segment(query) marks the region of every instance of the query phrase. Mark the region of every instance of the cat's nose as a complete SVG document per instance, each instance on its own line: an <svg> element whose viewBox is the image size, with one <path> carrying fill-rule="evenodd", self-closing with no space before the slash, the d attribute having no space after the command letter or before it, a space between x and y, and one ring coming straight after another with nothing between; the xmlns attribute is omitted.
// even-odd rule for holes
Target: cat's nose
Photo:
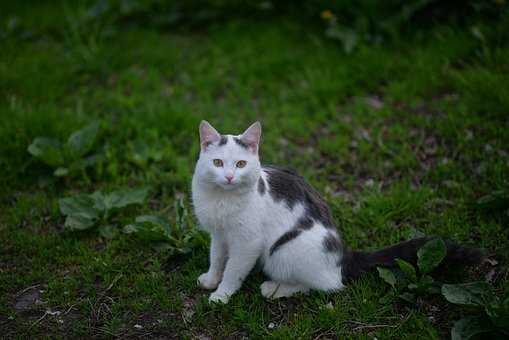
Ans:
<svg viewBox="0 0 509 340"><path fill-rule="evenodd" d="M226 180L227 178L228 183L231 183L232 179L233 181L234 176L232 175L225 175Z"/></svg>

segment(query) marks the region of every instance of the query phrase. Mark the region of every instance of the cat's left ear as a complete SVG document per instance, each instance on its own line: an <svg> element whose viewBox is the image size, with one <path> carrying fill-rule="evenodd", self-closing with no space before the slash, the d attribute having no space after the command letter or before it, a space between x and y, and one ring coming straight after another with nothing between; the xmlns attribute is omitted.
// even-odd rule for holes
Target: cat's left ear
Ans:
<svg viewBox="0 0 509 340"><path fill-rule="evenodd" d="M205 151L208 145L213 144L211 143L219 142L221 138L221 136L217 131L211 124L204 120L202 120L199 127L200 141L201 147L203 151Z"/></svg>
<svg viewBox="0 0 509 340"><path fill-rule="evenodd" d="M253 153L257 153L258 151L261 135L261 126L260 122L257 121L250 126L240 137L241 141L244 142Z"/></svg>

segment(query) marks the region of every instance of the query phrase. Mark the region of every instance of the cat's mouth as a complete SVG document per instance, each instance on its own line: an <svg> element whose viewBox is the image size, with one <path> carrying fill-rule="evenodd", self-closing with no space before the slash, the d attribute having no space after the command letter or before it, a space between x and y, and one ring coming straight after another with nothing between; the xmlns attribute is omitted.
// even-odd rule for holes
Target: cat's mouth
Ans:
<svg viewBox="0 0 509 340"><path fill-rule="evenodd" d="M236 188L238 183L236 182L225 182L227 181L219 183L219 186L225 190L232 190Z"/></svg>

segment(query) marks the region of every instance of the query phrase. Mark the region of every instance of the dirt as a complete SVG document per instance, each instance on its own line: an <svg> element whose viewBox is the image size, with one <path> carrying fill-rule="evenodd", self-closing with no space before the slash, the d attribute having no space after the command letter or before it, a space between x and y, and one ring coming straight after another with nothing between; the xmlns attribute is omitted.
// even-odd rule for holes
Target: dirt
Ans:
<svg viewBox="0 0 509 340"><path fill-rule="evenodd" d="M16 311L19 312L27 311L31 309L37 305L44 304L41 297L41 293L37 286L30 289L22 293L18 296L16 298L13 306Z"/></svg>

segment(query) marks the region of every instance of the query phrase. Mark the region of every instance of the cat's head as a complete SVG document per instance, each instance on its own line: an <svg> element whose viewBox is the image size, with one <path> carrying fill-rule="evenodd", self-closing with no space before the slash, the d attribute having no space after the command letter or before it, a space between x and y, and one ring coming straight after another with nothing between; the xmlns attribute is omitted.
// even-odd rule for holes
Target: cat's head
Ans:
<svg viewBox="0 0 509 340"><path fill-rule="evenodd" d="M214 187L229 191L253 186L257 181L259 177L261 169L258 153L261 134L261 125L258 121L253 124L241 135L221 135L217 131L210 123L203 121L199 125L199 130L201 150L199 159L197 164L195 176L199 176L199 180Z"/></svg>

